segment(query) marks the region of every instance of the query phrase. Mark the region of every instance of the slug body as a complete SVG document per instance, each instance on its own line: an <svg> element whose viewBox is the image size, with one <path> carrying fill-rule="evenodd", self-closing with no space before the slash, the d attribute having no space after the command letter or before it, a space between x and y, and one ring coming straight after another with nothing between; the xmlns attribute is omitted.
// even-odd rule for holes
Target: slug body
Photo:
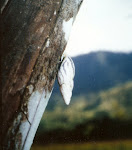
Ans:
<svg viewBox="0 0 132 150"><path fill-rule="evenodd" d="M62 62L60 66L60 68L58 72L58 75L57 76L60 89L60 91L64 100L64 101L68 106L69 104L72 96L72 92L74 85L74 81L73 81L75 74L75 67L73 62L71 58L69 57L64 57L62 60Z"/></svg>

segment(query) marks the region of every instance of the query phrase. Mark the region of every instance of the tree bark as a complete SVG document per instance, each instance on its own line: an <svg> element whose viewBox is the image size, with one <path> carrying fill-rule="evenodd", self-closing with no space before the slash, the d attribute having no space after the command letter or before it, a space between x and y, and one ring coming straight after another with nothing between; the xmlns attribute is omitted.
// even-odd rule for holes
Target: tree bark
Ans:
<svg viewBox="0 0 132 150"><path fill-rule="evenodd" d="M79 7L81 3L81 0L32 0L26 0L21 1L15 0L2 0L1 10L2 16L2 51L3 49L2 58L2 115L3 119L2 128L2 141L4 150L29 150L30 148L38 126L51 94L54 82L58 71L59 61L62 54L65 49L69 35L69 32L72 26L73 21L78 11Z"/></svg>

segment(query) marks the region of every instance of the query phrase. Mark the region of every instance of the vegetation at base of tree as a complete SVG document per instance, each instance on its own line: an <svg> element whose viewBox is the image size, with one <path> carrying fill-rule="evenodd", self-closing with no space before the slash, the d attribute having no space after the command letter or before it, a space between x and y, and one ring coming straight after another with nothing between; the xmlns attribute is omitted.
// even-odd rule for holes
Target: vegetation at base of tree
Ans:
<svg viewBox="0 0 132 150"><path fill-rule="evenodd" d="M52 144L44 146L34 146L30 149L33 150L131 150L132 148L132 141L130 140L127 140L123 141L116 141L102 142L98 142L92 141L88 143L74 144Z"/></svg>
<svg viewBox="0 0 132 150"><path fill-rule="evenodd" d="M104 140L123 139L132 138L132 86L132 82L126 82L128 83L118 85L118 86L109 89L98 93L90 93L83 95L78 96L73 98L70 105L68 106L65 105L61 97L56 94L54 97L54 101L55 105L49 106L50 108L45 112L41 122L34 141L35 144L59 143L76 142L74 143L84 142L92 140Z"/></svg>

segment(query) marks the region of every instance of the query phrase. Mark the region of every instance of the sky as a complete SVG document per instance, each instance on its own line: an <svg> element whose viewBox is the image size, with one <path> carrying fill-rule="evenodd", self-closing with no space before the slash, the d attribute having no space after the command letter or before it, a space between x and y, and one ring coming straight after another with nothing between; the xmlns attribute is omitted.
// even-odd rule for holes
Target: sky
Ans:
<svg viewBox="0 0 132 150"><path fill-rule="evenodd" d="M84 1L76 18L67 46L66 51L70 56L76 56L81 54L85 54L94 51L101 50L117 52L132 52L132 0L84 0Z"/></svg>

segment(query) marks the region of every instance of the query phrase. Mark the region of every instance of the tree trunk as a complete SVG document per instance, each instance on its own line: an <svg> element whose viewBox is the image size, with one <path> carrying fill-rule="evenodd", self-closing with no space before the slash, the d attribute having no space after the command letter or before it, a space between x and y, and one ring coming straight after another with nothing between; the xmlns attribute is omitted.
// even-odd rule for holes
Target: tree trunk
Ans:
<svg viewBox="0 0 132 150"><path fill-rule="evenodd" d="M59 61L62 54L65 49L69 35L70 30L74 19L78 11L79 7L81 3L81 0L25 0L21 1L15 0L2 0L1 4L2 22L2 51L3 49L2 58L2 115L3 119L2 128L2 141L4 150L29 150L30 148L38 126L51 94L54 82L58 71Z"/></svg>

